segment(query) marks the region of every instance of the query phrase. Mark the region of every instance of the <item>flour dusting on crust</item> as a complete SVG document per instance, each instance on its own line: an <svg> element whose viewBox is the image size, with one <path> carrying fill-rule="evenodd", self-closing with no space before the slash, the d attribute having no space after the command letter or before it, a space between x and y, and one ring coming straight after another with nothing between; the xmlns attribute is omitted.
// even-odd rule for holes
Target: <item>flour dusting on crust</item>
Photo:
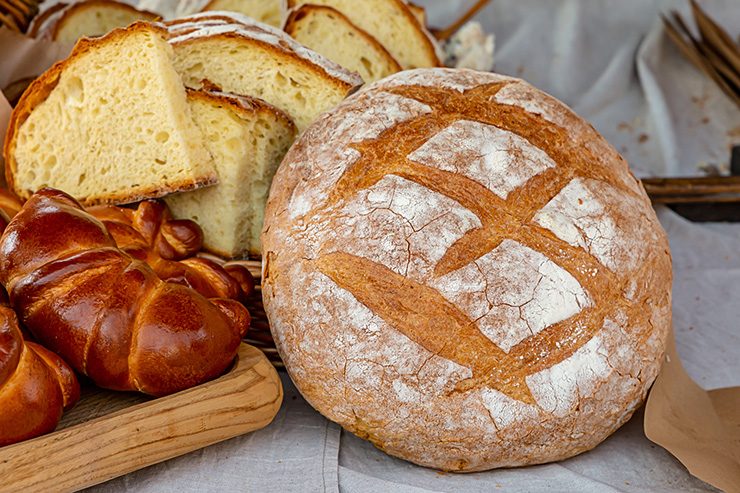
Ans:
<svg viewBox="0 0 740 493"><path fill-rule="evenodd" d="M432 468L471 471L565 459L595 446L627 420L643 399L660 366L671 318L671 264L667 241L648 200L623 161L593 129L557 101L517 79L465 70L432 69L403 72L365 88L322 116L306 130L285 159L273 183L262 240L264 260L263 298L276 344L298 389L318 411L394 455ZM549 158L563 141L557 138L537 149L528 140L469 117L474 105L505 113L513 104L534 114L536 125L594 151L594 162ZM352 257L354 271L340 286L326 270L318 272L319 259L334 262L335 255ZM508 82L494 101L478 92L477 100L454 105L461 93L496 82ZM521 194L517 192L546 173L551 177L559 165L568 179ZM416 146L419 135L394 131L429 122L434 132ZM445 91L451 96L439 122L428 118L442 110L420 103L444 100ZM460 181L426 184L425 177L450 176L438 170L460 175ZM415 325L410 329L395 315L408 312ZM431 99L420 98L420 87L436 91ZM379 273L393 280L387 284L376 282ZM402 145L411 138L415 147Z"/></svg>
<svg viewBox="0 0 740 493"><path fill-rule="evenodd" d="M489 339L506 352L527 337L537 334L545 328L568 318L580 312L582 308L590 304L590 299L576 280L564 270L540 253L518 244L511 240L504 240L501 245L472 264L435 280L432 285L457 305L466 309L466 313Z"/></svg>
<svg viewBox="0 0 740 493"><path fill-rule="evenodd" d="M509 193L526 182L534 176L555 165L551 158L543 151L531 145L521 137L493 126L470 121L462 120L450 125L408 156L410 160L465 176L484 185L504 200Z"/></svg>

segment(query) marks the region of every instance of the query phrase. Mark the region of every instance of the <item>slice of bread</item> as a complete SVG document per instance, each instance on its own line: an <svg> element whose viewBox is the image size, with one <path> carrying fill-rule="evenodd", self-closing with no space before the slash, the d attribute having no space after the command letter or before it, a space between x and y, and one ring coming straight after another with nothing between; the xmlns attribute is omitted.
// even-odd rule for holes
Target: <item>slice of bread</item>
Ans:
<svg viewBox="0 0 740 493"><path fill-rule="evenodd" d="M291 10L283 30L300 43L351 70L358 72L367 84L401 71L400 65L375 38L349 21L347 17L333 8L313 5L303 5L297 9Z"/></svg>
<svg viewBox="0 0 740 493"><path fill-rule="evenodd" d="M406 3L410 11L418 21L421 26L427 27L426 14L426 9L422 6L411 3Z"/></svg>
<svg viewBox="0 0 740 493"><path fill-rule="evenodd" d="M280 0L211 0L201 11L227 11L240 13L256 20L270 25L277 28L281 27L282 23L280 4Z"/></svg>
<svg viewBox="0 0 740 493"><path fill-rule="evenodd" d="M147 20L152 21L160 16L155 13L138 9L129 4L115 0L82 0L66 5L60 9L51 11L40 26L31 28L37 30L36 37L59 42L73 43L83 37L96 37L101 36L118 27L124 27L138 20Z"/></svg>
<svg viewBox="0 0 740 493"><path fill-rule="evenodd" d="M257 97L279 108L289 114L300 132L321 113L338 103L355 87L363 83L361 77L303 46L282 31L237 13L218 12L197 14L167 25L171 32L170 43L174 49L173 64L187 86L198 89L200 80L210 80L226 92Z"/></svg>
<svg viewBox="0 0 740 493"><path fill-rule="evenodd" d="M438 53L439 48L431 35L412 13L406 3L401 0L285 0L284 8L293 9L305 4L312 4L332 7L341 12L354 24L376 38L390 53L399 63L404 70L409 69L439 66L440 60Z"/></svg>
<svg viewBox="0 0 740 493"><path fill-rule="evenodd" d="M212 91L199 91L188 89L188 97L195 121L205 135L206 146L213 156L220 181L219 185L198 190L170 195L165 198L176 218L194 220L202 227L204 234L204 249L225 258L260 257L260 237L267 198L273 175L296 135L296 129L290 118L282 111L256 98L241 97Z"/></svg>
<svg viewBox="0 0 740 493"><path fill-rule="evenodd" d="M79 41L68 58L56 64L35 81L23 95L12 114L4 148L8 187L21 198L26 199L35 191L45 186L58 188L72 195L85 205L104 203L126 203L217 183L218 179L211 156L205 147L202 134L193 120L183 84L171 63L172 49L166 40L167 30L145 22L137 22L124 29L115 29L103 37Z"/></svg>
<svg viewBox="0 0 740 493"><path fill-rule="evenodd" d="M26 32L28 36L35 38L39 37L39 32L45 29L49 18L53 16L57 12L67 7L68 3L61 2L53 4L44 7L42 3L42 7L38 14L32 19Z"/></svg>

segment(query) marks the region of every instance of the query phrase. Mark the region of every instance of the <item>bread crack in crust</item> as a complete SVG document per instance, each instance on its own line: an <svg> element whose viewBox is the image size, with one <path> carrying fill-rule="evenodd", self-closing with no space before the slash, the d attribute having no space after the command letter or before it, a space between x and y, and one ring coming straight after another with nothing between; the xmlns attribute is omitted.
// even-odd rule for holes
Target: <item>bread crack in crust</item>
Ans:
<svg viewBox="0 0 740 493"><path fill-rule="evenodd" d="M624 160L593 128L558 101L518 79L469 70L427 69L403 72L370 85L319 118L292 147L275 176L268 203L261 245L266 258L262 295L278 349L298 389L317 410L391 454L419 464L452 471L470 471L541 463L567 458L594 447L626 421L643 400L661 365L670 324L672 270L667 240L645 193Z"/></svg>

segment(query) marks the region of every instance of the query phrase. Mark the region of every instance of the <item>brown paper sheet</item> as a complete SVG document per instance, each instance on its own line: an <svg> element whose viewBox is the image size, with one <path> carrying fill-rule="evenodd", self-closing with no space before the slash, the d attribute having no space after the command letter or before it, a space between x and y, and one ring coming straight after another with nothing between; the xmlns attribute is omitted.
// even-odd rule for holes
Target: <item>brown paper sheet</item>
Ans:
<svg viewBox="0 0 740 493"><path fill-rule="evenodd" d="M666 449L687 467L690 473L712 485L731 493L740 493L740 387L718 389L707 392L692 380L681 363L677 353L673 332L671 331L665 360L660 373L653 386L647 401L645 412L644 430L647 438Z"/></svg>
<svg viewBox="0 0 740 493"><path fill-rule="evenodd" d="M672 334L668 350L668 357L648 399L645 415L645 433L649 439L666 449L680 460L692 474L707 482L728 492L740 492L740 387L722 389L706 392L690 379L679 361ZM0 88L18 79L42 73L57 61L67 56L71 50L71 45L33 40L4 28L0 28ZM11 112L9 104L0 92L0 140L4 141L5 133ZM0 155L0 165L5 165Z"/></svg>

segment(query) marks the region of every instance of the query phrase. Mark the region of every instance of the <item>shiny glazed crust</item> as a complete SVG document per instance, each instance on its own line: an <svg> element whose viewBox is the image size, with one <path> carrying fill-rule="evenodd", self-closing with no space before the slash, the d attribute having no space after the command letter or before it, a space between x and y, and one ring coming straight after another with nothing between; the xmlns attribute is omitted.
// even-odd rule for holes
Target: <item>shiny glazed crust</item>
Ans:
<svg viewBox="0 0 740 493"><path fill-rule="evenodd" d="M9 293L10 302L24 324L43 345L63 358L77 371L88 376L99 386L115 390L136 390L155 396L164 395L199 384L220 375L231 363L249 323L249 314L239 302L223 299L207 299L185 286L161 281L147 264L121 251L104 225L88 213L68 195L52 189L42 189L30 198L8 226L0 240L0 281Z"/></svg>
<svg viewBox="0 0 740 493"><path fill-rule="evenodd" d="M288 153L273 181L263 233L263 299L276 344L297 388L319 412L389 453L418 464L457 472L543 463L567 458L592 448L627 421L643 400L660 367L671 318L671 261L667 240L645 193L622 157L588 124L560 102L518 79L469 70L429 69L401 72L359 91L313 123Z"/></svg>
<svg viewBox="0 0 740 493"><path fill-rule="evenodd" d="M35 343L24 341L14 310L0 305L0 406L3 410L0 414L0 446L30 438L55 430L63 411L73 406L81 396L79 384L71 368L55 354Z"/></svg>

